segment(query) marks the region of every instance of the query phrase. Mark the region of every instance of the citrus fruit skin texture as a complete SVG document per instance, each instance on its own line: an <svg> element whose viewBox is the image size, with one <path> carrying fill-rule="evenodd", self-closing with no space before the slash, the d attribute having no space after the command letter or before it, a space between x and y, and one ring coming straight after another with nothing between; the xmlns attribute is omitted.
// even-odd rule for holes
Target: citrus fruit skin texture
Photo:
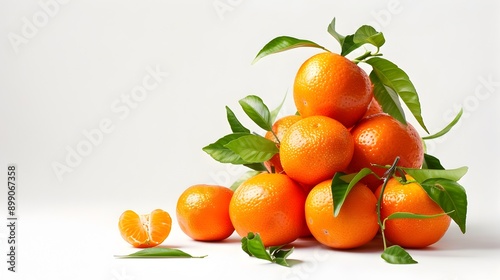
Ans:
<svg viewBox="0 0 500 280"><path fill-rule="evenodd" d="M302 64L295 77L294 84L294 101L300 115L304 117L316 115L323 115L337 120L348 128L354 125L365 113L373 95L371 87L371 83L367 74L357 65L348 59L338 54L327 52L322 52L311 57Z"/></svg>
<svg viewBox="0 0 500 280"><path fill-rule="evenodd" d="M333 177L335 172L344 170L348 165L351 160L354 149L354 143L352 137L349 132L340 122L325 116L311 116L298 121L289 128L283 137L280 146L280 151L281 163L286 174L295 180L305 185L315 185L322 181Z"/></svg>
<svg viewBox="0 0 500 280"><path fill-rule="evenodd" d="M378 176L382 176L387 169L371 165L391 165L398 155L400 159L397 166L411 168L420 168L423 162L424 156L424 152L422 140L415 128L410 124L404 125L388 114L382 113L365 118L350 130L354 140L354 151L352 159L347 170L348 173L354 173L366 167L372 169ZM361 180L370 187L373 191L380 185L381 181L371 174Z"/></svg>
<svg viewBox="0 0 500 280"><path fill-rule="evenodd" d="M183 232L194 240L203 241L218 241L226 239L235 231L229 216L229 204L233 194L232 190L226 187L215 185L198 184L187 188L181 195L177 201L176 212L178 223Z"/></svg>
<svg viewBox="0 0 500 280"><path fill-rule="evenodd" d="M229 210L231 219L236 231L241 237L245 237L250 232L259 233L264 245L266 246L274 246L287 244L292 242L304 233L305 222L304 205L306 195L299 185L287 176L283 174L269 173L262 173L251 178L244 182L236 189L230 203Z"/></svg>
<svg viewBox="0 0 500 280"><path fill-rule="evenodd" d="M381 106L375 98L372 98L372 99L368 106L367 110L362 118L362 119L367 117L381 113L384 113L383 110Z"/></svg>
<svg viewBox="0 0 500 280"><path fill-rule="evenodd" d="M120 216L118 225L122 238L134 247L139 248L147 248L154 247L162 243L167 238L171 231L172 219L168 213L160 209L156 209L149 214L139 215L135 212L131 210L127 210Z"/></svg>
<svg viewBox="0 0 500 280"><path fill-rule="evenodd" d="M291 125L292 125L303 118L297 115L289 115L283 117L279 119L273 124L272 129L273 132L267 131L265 135L265 138L275 142L278 148L280 147L280 143L285 133ZM268 161L264 162L265 165L269 172L272 172L274 169L274 173L283 173L283 168L281 162L279 153L277 153Z"/></svg>
<svg viewBox="0 0 500 280"><path fill-rule="evenodd" d="M449 228L451 219L447 214L433 218L419 219L408 218L387 220L385 224L385 236L388 241L406 248L423 248L432 245L441 239ZM410 176L406 175L407 183L401 183L397 178L391 178L388 182L385 189L381 205L381 219L383 220L391 214L397 212L408 212L416 214L434 215L444 213L440 206L432 200L421 186ZM381 185L375 192L376 195L380 195L381 189Z"/></svg>
<svg viewBox="0 0 500 280"><path fill-rule="evenodd" d="M379 228L377 220L376 204L377 200L372 192L366 185L359 183L354 186L349 193L337 217L333 216L333 199L331 189L331 180L326 180L313 188L307 197L305 207L305 212L307 224L313 236L321 243L329 247L337 249L349 249L359 247L371 241L375 236Z"/></svg>

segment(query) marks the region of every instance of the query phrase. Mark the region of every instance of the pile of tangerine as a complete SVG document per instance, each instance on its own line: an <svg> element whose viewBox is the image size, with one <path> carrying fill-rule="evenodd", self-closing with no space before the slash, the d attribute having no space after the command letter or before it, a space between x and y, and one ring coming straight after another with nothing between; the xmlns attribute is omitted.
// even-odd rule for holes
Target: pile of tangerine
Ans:
<svg viewBox="0 0 500 280"><path fill-rule="evenodd" d="M421 168L424 158L424 150L421 138L411 123L403 124L383 111L373 96L373 87L365 71L347 58L335 53L325 51L309 58L301 65L294 80L293 97L298 114L286 116L277 120L265 137L275 142L280 152L264 164L269 170L244 181L234 192L225 186L205 185L195 185L186 189L177 201L176 214L178 223L183 232L193 239L203 241L219 241L227 238L235 232L243 238L250 232L259 233L265 247L291 243L300 237L312 236L320 243L335 249L347 249L359 247L371 241L378 232L377 201L382 181L374 175L369 175L356 184L350 192L337 216L333 215L333 204L331 188L332 178L336 172L355 173L366 167L371 168L380 178L387 169L372 167L391 165L395 158L399 157L399 167ZM386 221L385 234L388 241L406 248L420 248L428 246L440 240L447 230L451 220L448 215L438 215L431 219L398 219ZM384 192L381 204L381 219L395 212L416 212L429 215L442 214L443 210L432 200L415 180L407 175L406 180L390 179ZM154 212L141 218L135 213L126 212L120 219L120 229L124 238L136 247L152 247L162 242L170 232L171 218L162 212Z"/></svg>

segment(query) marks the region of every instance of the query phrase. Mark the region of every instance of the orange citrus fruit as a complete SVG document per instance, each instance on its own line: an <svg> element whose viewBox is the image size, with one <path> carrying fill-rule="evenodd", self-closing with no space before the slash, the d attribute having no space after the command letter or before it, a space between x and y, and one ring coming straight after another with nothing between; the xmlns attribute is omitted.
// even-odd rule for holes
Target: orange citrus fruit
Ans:
<svg viewBox="0 0 500 280"><path fill-rule="evenodd" d="M229 203L233 195L233 191L225 186L198 184L187 188L180 196L177 202L176 210L177 220L180 227L183 232L194 240L205 241L219 241L228 238L234 231L229 215Z"/></svg>
<svg viewBox="0 0 500 280"><path fill-rule="evenodd" d="M286 174L295 180L305 185L315 185L322 181L333 177L335 172L344 170L348 165L351 160L353 154L354 144L352 137L347 129L339 122L331 118L323 116L311 116L298 121L288 128L280 144L280 151L281 163Z"/></svg>
<svg viewBox="0 0 500 280"><path fill-rule="evenodd" d="M354 140L354 151L352 159L347 170L349 172L357 172L363 168L367 167L372 169L377 175L382 176L386 169L380 167L372 166L373 164L380 165L391 165L397 156L401 157L398 164L400 167L415 168L420 168L423 162L424 150L421 138L415 128L410 124L404 125L388 114L383 113L381 114L373 115L362 120L350 130ZM381 181L371 174L361 180L368 185L373 191L380 185Z"/></svg>
<svg viewBox="0 0 500 280"><path fill-rule="evenodd" d="M381 113L383 113L383 110L381 106L375 98L372 98L372 99L362 119L367 117Z"/></svg>
<svg viewBox="0 0 500 280"><path fill-rule="evenodd" d="M361 183L357 183L348 194L337 217L334 217L333 204L333 199L331 189L332 180L327 180L320 183L311 190L307 197L305 207L305 212L307 224L313 236L321 243L329 247L339 249L348 249L358 247L367 243L373 239L377 233L378 229L376 206L377 200L372 191L365 185Z"/></svg>
<svg viewBox="0 0 500 280"><path fill-rule="evenodd" d="M282 140L283 136L290 126L302 118L297 115L289 115L281 118L276 121L275 122L272 127L272 131L267 131L264 138L271 140L275 142L279 148L281 140ZM270 173L274 168L274 173L282 173L283 169L282 167L279 153L275 155L269 160L264 163L266 167Z"/></svg>
<svg viewBox="0 0 500 280"><path fill-rule="evenodd" d="M369 78L365 71L348 59L338 54L327 52L322 52L311 57L302 64L295 77L294 84L294 101L300 115L304 117L316 115L323 115L337 120L348 128L354 125L365 113L373 95Z"/></svg>
<svg viewBox="0 0 500 280"><path fill-rule="evenodd" d="M406 218L387 220L385 224L385 236L389 242L408 248L421 248L426 247L435 243L443 237L450 225L451 219L447 214L435 217L422 219ZM381 219L383 220L394 212L407 212L417 214L430 215L443 214L444 212L440 206L430 198L423 188L411 176L406 175L406 183L401 182L399 178L394 177L389 180L384 191L381 207ZM381 190L381 185L376 192L376 196L380 195Z"/></svg>
<svg viewBox="0 0 500 280"><path fill-rule="evenodd" d="M159 245L167 238L171 231L172 219L168 213L160 209L156 209L149 214L139 215L130 209L126 211L120 216L118 225L122 238L136 248L144 248L153 247Z"/></svg>
<svg viewBox="0 0 500 280"><path fill-rule="evenodd" d="M242 237L247 236L248 232L259 233L265 246L283 245L292 242L304 233L305 220L304 211L304 204L306 196L300 186L286 175L274 173L262 173L245 181L236 189L230 203L229 210L231 220L237 233Z"/></svg>

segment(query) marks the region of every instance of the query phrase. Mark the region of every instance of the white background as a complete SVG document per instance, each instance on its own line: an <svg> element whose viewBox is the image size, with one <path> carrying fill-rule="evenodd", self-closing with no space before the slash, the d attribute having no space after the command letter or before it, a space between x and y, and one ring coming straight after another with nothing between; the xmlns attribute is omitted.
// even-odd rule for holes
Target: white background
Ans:
<svg viewBox="0 0 500 280"><path fill-rule="evenodd" d="M399 0L359 1L253 1L231 0L183 1L2 1L0 5L0 130L0 181L6 182L6 166L14 162L18 168L18 273L8 273L6 260L8 231L6 226L0 226L1 279L108 279L121 280L201 276L228 279L238 278L311 279L322 277L356 279L362 276L390 279L498 279L500 255L500 187L497 180L500 136L498 127L500 80L499 61L499 3L492 1L405 1ZM237 101L249 94L258 94L273 109L288 91L283 114L294 114L291 92L295 72L304 60L320 50L314 49L295 50L265 58L252 66L251 61L263 45L276 36L285 35L312 40L338 53L340 47L325 29L333 17L337 17L337 30L344 34L352 33L362 24L370 24L384 32L387 43L381 48L384 55L407 72L419 92L424 118L431 132L436 132L447 124L460 107L465 113L458 126L446 137L428 144L429 153L439 157L446 168L469 166L469 172L461 181L469 197L468 231L464 236L454 224L441 241L429 249L409 251L420 264L411 266L390 266L380 259L380 239L361 249L346 252L330 250L309 240L298 241L292 257L296 264L289 269L247 257L239 248L239 238L235 235L223 243L201 243L192 241L181 232L175 220L175 203L181 192L191 184L204 183L229 185L245 170L216 163L200 149L228 132L224 106L229 105L247 125ZM182 249L195 255L208 255L206 259L116 260L113 255L134 252L121 238L117 226L118 217L127 208L144 214L156 208L166 209L174 218L172 233L163 245ZM154 87L141 96L135 91L149 75L148 68L161 72ZM96 133L103 121L109 126L91 145L85 134ZM4 186L0 192L1 215L7 217L6 190ZM71 154L80 148L85 154L78 158ZM53 168L65 165L67 169L57 172ZM129 106L121 98L133 98Z"/></svg>

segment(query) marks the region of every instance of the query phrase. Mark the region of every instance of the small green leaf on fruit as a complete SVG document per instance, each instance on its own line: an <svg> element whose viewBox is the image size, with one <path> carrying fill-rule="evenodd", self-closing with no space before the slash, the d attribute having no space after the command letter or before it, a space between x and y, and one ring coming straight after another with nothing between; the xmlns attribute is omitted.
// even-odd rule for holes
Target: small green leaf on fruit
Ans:
<svg viewBox="0 0 500 280"><path fill-rule="evenodd" d="M391 264L414 264L419 263L413 259L408 252L401 247L397 245L393 245L385 249L381 256L385 261Z"/></svg>
<svg viewBox="0 0 500 280"><path fill-rule="evenodd" d="M452 180L440 178L433 178L423 181L421 184L424 189L428 194L445 212L449 212L449 216L453 219L463 233L466 233L466 225L467 207L468 205L466 192L463 186Z"/></svg>
<svg viewBox="0 0 500 280"><path fill-rule="evenodd" d="M396 92L398 95L404 102L422 128L428 133L428 131L424 123L421 113L421 107L418 95L414 86L406 73L395 64L385 59L378 57L373 57L364 61L373 67L373 71L382 83Z"/></svg>
<svg viewBox="0 0 500 280"><path fill-rule="evenodd" d="M378 49L385 43L385 39L382 32L378 32L371 26L367 25L363 25L355 32L353 40L355 44L370 44L374 46Z"/></svg>
<svg viewBox="0 0 500 280"><path fill-rule="evenodd" d="M226 144L225 147L229 149L241 157L245 161L248 163L255 163L264 162L272 158L279 151L274 142L261 136L250 134L238 138Z"/></svg>
<svg viewBox="0 0 500 280"><path fill-rule="evenodd" d="M204 147L201 149L204 151L217 161L223 163L240 164L244 164L249 163L242 159L241 156L224 146L234 140L247 135L252 135L247 133L233 133L225 136L219 139L215 142Z"/></svg>
<svg viewBox="0 0 500 280"><path fill-rule="evenodd" d="M269 55L300 47L310 47L319 48L328 51L327 49L311 41L287 36L281 36L273 39L269 42L262 48L254 59L252 65L262 58Z"/></svg>
<svg viewBox="0 0 500 280"><path fill-rule="evenodd" d="M250 133L250 130L243 126L234 113L227 105L226 107L226 111L227 119L233 133Z"/></svg>
<svg viewBox="0 0 500 280"><path fill-rule="evenodd" d="M422 137L423 140L428 140L437 138L442 136L449 132L453 126L457 124L461 117L463 113L463 109L461 109L454 119L444 128L440 131L432 135Z"/></svg>
<svg viewBox="0 0 500 280"><path fill-rule="evenodd" d="M421 183L429 179L441 178L450 180L454 181L458 181L468 172L468 167L463 167L452 169L426 169L410 168L398 167L403 170L412 177L418 182Z"/></svg>
<svg viewBox="0 0 500 280"><path fill-rule="evenodd" d="M334 216L337 217L340 211L342 206L350 191L361 179L368 175L374 173L368 168L363 168L357 173L350 174L346 174L339 172L335 174L332 180L331 188L333 200Z"/></svg>
<svg viewBox="0 0 500 280"><path fill-rule="evenodd" d="M339 43L341 47L341 52L339 53L343 56L347 55L358 48L364 44L362 43L355 43L354 40L354 34L350 35L344 36L340 34L336 31L335 22L335 17L328 26L327 30Z"/></svg>
<svg viewBox="0 0 500 280"><path fill-rule="evenodd" d="M258 126L267 131L271 131L273 122L272 124L271 114L268 108L264 103L261 98L255 95L250 95L238 101L244 111L250 119L252 119Z"/></svg>
<svg viewBox="0 0 500 280"><path fill-rule="evenodd" d="M193 256L181 250L172 248L155 247L153 248L147 248L128 255L117 255L114 257L121 258L177 258L203 258L207 256Z"/></svg>
<svg viewBox="0 0 500 280"><path fill-rule="evenodd" d="M374 71L372 71L369 76L371 81L373 85L373 91L374 97L381 106L383 111L396 119L400 122L406 125L406 119L405 114L400 102L399 97L391 88L383 84L382 82Z"/></svg>
<svg viewBox="0 0 500 280"><path fill-rule="evenodd" d="M422 169L438 169L443 170L445 169L442 165L439 159L433 156L426 153L424 153L424 161L422 167Z"/></svg>

